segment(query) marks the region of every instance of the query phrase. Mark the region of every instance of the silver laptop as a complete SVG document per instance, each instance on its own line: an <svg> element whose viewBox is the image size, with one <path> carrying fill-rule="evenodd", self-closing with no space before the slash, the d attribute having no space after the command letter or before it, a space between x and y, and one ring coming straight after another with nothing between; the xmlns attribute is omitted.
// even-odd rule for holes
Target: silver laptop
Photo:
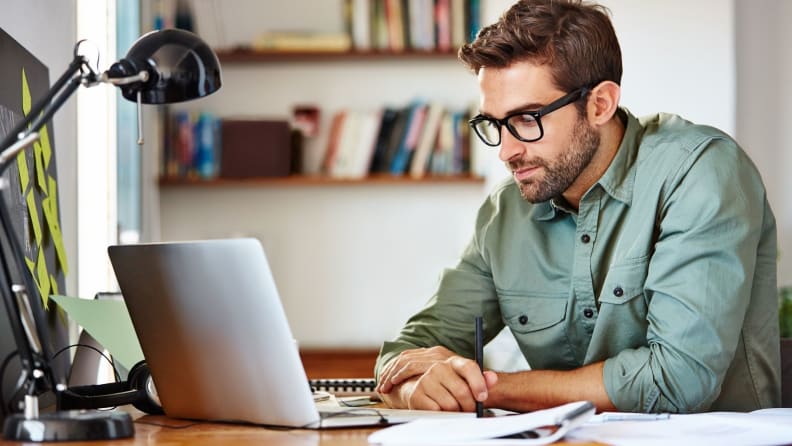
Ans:
<svg viewBox="0 0 792 446"><path fill-rule="evenodd" d="M425 416L443 414L438 412L329 407L321 414L315 402L262 246L257 239L225 239L204 241L110 246L108 250L117 279L165 412L172 417L306 428L361 426L400 423Z"/></svg>

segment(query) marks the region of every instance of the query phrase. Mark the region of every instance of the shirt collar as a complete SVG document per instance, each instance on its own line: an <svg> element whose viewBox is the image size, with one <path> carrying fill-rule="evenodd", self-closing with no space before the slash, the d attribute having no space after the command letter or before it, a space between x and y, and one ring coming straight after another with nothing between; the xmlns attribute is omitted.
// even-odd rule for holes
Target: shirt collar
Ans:
<svg viewBox="0 0 792 446"><path fill-rule="evenodd" d="M620 145L617 152L608 168L597 183L612 197L630 206L632 200L635 174L635 161L637 157L638 149L644 129L636 117L623 107L619 107L617 115L625 125L625 131Z"/></svg>
<svg viewBox="0 0 792 446"><path fill-rule="evenodd" d="M617 152L607 170L597 182L610 196L630 206L632 200L635 172L634 165L639 145L644 129L636 117L623 107L619 107L617 115L625 125L625 132ZM534 219L538 221L548 221L553 219L560 213L570 214L574 212L553 199L537 204Z"/></svg>

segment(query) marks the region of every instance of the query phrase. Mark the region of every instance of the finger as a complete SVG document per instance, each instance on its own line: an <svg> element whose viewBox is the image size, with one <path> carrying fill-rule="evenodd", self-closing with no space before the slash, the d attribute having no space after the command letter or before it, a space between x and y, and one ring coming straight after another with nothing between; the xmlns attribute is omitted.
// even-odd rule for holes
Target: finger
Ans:
<svg viewBox="0 0 792 446"><path fill-rule="evenodd" d="M473 398L477 401L483 401L487 399L488 395L488 387L483 374L477 363L469 359L457 356L450 359L449 363L454 370L466 383Z"/></svg>
<svg viewBox="0 0 792 446"><path fill-rule="evenodd" d="M391 382L392 376L396 370L400 369L405 361L409 361L409 355L415 350L408 350L402 352L387 363L380 374L377 391L383 393L389 393L392 389L393 386Z"/></svg>
<svg viewBox="0 0 792 446"><path fill-rule="evenodd" d="M429 368L422 363L417 363L413 361L405 363L399 367L399 364L390 370L381 383L381 385L384 391L389 392L393 387L410 378L419 375Z"/></svg>
<svg viewBox="0 0 792 446"><path fill-rule="evenodd" d="M486 382L487 388L488 390L495 386L496 385L498 380L498 376L496 372L492 371L484 371L483 374Z"/></svg>
<svg viewBox="0 0 792 446"><path fill-rule="evenodd" d="M411 397L409 402L410 408L415 409L437 410L448 411L461 411L462 407L450 390L447 382L448 378L443 378L442 374L433 370L418 381L415 391ZM457 376L456 378L456 387L465 385ZM454 375L451 370L450 375ZM453 383L450 387L454 387Z"/></svg>
<svg viewBox="0 0 792 446"><path fill-rule="evenodd" d="M392 374L390 381L392 385L396 385L412 377L420 375L429 370L436 362L414 361L407 364L403 367Z"/></svg>

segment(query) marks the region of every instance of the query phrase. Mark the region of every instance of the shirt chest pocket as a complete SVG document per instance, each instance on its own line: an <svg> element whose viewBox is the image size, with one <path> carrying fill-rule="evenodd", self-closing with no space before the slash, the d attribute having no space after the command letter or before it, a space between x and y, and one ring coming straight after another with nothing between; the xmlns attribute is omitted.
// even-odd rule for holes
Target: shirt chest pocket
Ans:
<svg viewBox="0 0 792 446"><path fill-rule="evenodd" d="M570 360L571 353L566 335L566 323L568 303L567 293L555 295L517 295L513 294L505 295L501 292L500 297L501 312L504 321L511 331L529 364L534 368L565 368Z"/></svg>
<svg viewBox="0 0 792 446"><path fill-rule="evenodd" d="M600 294L599 303L619 305L625 304L644 294L644 284L646 279L648 266L648 259L625 263L611 266L606 277Z"/></svg>

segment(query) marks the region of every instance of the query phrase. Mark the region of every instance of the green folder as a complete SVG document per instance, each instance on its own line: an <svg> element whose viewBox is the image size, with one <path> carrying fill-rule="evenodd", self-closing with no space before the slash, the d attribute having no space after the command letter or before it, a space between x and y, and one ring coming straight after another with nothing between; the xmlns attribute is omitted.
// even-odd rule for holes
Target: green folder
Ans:
<svg viewBox="0 0 792 446"><path fill-rule="evenodd" d="M58 295L51 295L50 298L63 308L68 315L73 320L85 330L105 348L125 369L130 369L138 362L144 359L143 353L138 341L133 325L124 302L120 299L87 299Z"/></svg>

